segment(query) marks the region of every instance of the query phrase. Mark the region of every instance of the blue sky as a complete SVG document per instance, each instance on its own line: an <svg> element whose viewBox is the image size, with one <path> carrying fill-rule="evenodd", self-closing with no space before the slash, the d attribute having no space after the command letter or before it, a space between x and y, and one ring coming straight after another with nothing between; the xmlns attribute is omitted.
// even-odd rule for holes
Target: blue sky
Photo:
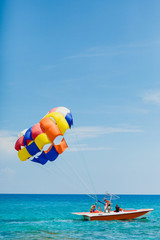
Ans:
<svg viewBox="0 0 160 240"><path fill-rule="evenodd" d="M92 192L103 193L107 191L115 193L137 193L160 194L160 173L160 70L159 66L160 60L160 1L149 1L108 1L99 0L77 1L8 0L0 2L1 43L0 47L1 57L0 66L1 70L0 91L1 112L0 127L0 193L83 193ZM37 123L48 111L57 106L65 106L71 110L74 120L74 126L72 130L67 132L66 137L69 149L65 152L53 163L49 163L44 167L29 161L25 162L20 161L14 148L14 144L20 131Z"/></svg>

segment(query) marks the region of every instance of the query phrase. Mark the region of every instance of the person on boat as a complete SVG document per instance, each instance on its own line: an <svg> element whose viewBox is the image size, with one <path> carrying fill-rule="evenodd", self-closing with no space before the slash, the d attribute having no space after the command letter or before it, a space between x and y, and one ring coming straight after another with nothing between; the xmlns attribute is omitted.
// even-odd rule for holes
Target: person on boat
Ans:
<svg viewBox="0 0 160 240"><path fill-rule="evenodd" d="M96 208L96 204L98 203L96 203L92 205L90 210L90 214L91 213L95 212Z"/></svg>
<svg viewBox="0 0 160 240"><path fill-rule="evenodd" d="M120 210L120 206L119 208L118 204L116 204L115 211L115 212L119 212Z"/></svg>
<svg viewBox="0 0 160 240"><path fill-rule="evenodd" d="M111 206L109 202L108 207L108 213L110 213Z"/></svg>
<svg viewBox="0 0 160 240"><path fill-rule="evenodd" d="M105 203L104 208L104 212L106 213L108 209L108 212L110 212L110 207L111 209L110 205L110 201L105 199L104 198Z"/></svg>

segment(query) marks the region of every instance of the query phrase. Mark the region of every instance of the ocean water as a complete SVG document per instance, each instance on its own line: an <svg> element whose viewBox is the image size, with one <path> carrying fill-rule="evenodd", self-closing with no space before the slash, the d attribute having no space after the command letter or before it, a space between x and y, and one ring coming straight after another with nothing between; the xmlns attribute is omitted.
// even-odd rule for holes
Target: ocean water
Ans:
<svg viewBox="0 0 160 240"><path fill-rule="evenodd" d="M113 205L117 203L121 207L126 209L154 208L154 210L149 217L145 220L119 221L84 221L78 216L72 214L72 212L84 211L88 211L94 202L92 199L85 195L28 195L0 194L0 239L56 239L70 239L74 240L95 239L138 239L160 239L160 195L119 195L120 199L114 201ZM99 194L98 198L101 200L104 196Z"/></svg>

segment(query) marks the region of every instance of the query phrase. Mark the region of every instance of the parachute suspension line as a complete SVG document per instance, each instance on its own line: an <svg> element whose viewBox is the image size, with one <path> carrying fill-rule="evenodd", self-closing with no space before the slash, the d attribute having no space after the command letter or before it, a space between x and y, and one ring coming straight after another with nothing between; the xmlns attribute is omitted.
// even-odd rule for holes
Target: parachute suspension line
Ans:
<svg viewBox="0 0 160 240"><path fill-rule="evenodd" d="M60 171L61 171L63 175L67 176L65 177L67 178L65 178L67 182L70 176L69 174L66 174L67 173L58 166L54 167L56 166L53 167L52 165L54 164L50 164L50 166L49 166L46 164L42 166L43 165L38 164L34 164L32 165L36 168L37 167L43 171L46 172L48 172L50 176L51 176L55 175L53 173L57 174L58 176ZM78 189L74 186L76 185L71 185L74 190ZM59 171L56 170L58 169Z"/></svg>
<svg viewBox="0 0 160 240"><path fill-rule="evenodd" d="M86 184L78 173L75 169L74 167L73 169L73 167L70 163L66 161L67 163L75 174L78 178L83 186L85 187L88 192L91 192L87 185ZM90 194L85 194L94 199L96 199L97 202L97 196L95 197L94 195L94 197Z"/></svg>
<svg viewBox="0 0 160 240"><path fill-rule="evenodd" d="M50 167L47 165L45 165L46 169L50 171L49 172L53 175L52 169L54 171L56 170L54 169L58 169L60 173L61 171L63 175L65 175L66 178L65 178L68 182L70 177L71 180L69 172L67 175L67 171L63 170L63 168L58 166L58 163L56 163L50 165ZM77 188L76 189L75 185L72 184L71 186L74 187L75 191ZM56 165L56 167L55 166L54 164L57 164ZM69 165L68 162L67 165ZM73 183L73 178L72 181ZM58 171L56 172L58 173ZM64 159L63 160L64 162Z"/></svg>
<svg viewBox="0 0 160 240"><path fill-rule="evenodd" d="M81 151L79 151L84 165L85 167L86 172L85 173L87 176L91 185L92 191L91 191L95 197L96 201L97 201L96 189L92 178L88 168L88 163L87 165L86 157L85 157L83 152ZM80 141L77 133L76 132L75 127L74 129L74 125L71 127L75 130L75 134L74 135L76 140L74 141L79 145L80 145Z"/></svg>

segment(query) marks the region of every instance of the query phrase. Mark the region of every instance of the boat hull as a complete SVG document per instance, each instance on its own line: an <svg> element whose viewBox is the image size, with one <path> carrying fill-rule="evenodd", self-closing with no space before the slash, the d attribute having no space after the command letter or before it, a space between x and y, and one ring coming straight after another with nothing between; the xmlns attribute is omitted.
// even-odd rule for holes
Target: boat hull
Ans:
<svg viewBox="0 0 160 240"><path fill-rule="evenodd" d="M95 220L102 221L121 220L125 220L138 219L147 218L149 214L154 210L152 209L141 209L137 210L125 210L121 212L115 212L111 211L110 213L99 212L93 213L86 212L76 213L72 213L81 216L86 220L90 220L91 221Z"/></svg>

